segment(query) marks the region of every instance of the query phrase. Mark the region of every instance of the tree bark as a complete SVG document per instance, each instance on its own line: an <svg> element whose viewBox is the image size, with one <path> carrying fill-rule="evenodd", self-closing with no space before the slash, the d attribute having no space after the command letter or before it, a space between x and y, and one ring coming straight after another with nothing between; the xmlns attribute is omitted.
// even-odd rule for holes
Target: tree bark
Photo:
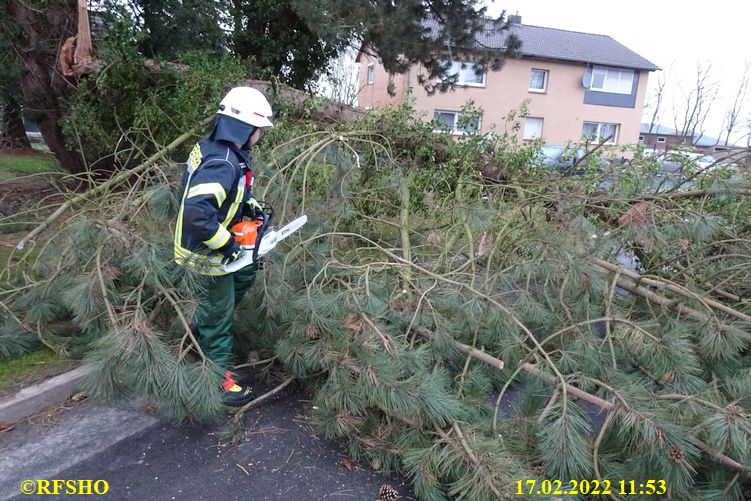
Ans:
<svg viewBox="0 0 751 501"><path fill-rule="evenodd" d="M12 42L21 58L21 71L20 82L26 108L27 116L37 124L44 140L62 167L72 173L80 173L85 169L80 152L66 148L63 132L59 124L64 115L63 102L74 88L62 75L57 68L58 52L63 41L76 34L77 19L76 21L77 0L59 0L49 3L45 9L33 10L31 5L20 0L9 0L7 6L8 15L19 27Z"/></svg>
<svg viewBox="0 0 751 501"><path fill-rule="evenodd" d="M27 150L31 149L31 145L26 134L19 102L14 97L8 96L4 99L5 101L4 108L2 112L2 128L0 131L0 136L2 139L1 147L8 149L16 149Z"/></svg>

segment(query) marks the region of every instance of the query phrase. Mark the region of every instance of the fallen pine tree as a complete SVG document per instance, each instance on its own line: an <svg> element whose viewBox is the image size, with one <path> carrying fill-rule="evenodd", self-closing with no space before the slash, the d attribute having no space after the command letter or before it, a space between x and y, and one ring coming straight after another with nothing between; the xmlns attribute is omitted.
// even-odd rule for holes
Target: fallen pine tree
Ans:
<svg viewBox="0 0 751 501"><path fill-rule="evenodd" d="M282 118L256 154L257 197L273 204L280 223L305 212L311 220L302 232L269 255L260 281L238 313L235 329L250 366L264 367L275 361L284 381L270 395L296 382L312 394L314 420L327 437L347 439L351 458L380 470L398 470L410 478L419 499L495 499L528 494L526 480L593 481L610 482L612 499L627 495L619 483L661 481L671 499L745 499L751 475L751 303L748 174L725 172L702 175L694 191L655 192L651 187L651 164L637 157L606 192L597 189L599 172L566 179L534 165L532 152L501 133L495 145L475 135L458 140L435 134L406 107L342 123L298 119L300 106L292 103L286 124ZM2 300L9 332L21 326L55 348L82 352L91 368L90 392L102 399L150 396L164 414L178 421L216 417L219 372L204 356L188 328L200 279L173 265L170 239L180 164L166 152L141 168L70 202L70 218L46 221L47 240L37 259L9 267ZM503 175L489 183L478 167L490 164ZM68 336L52 331L64 322L70 327ZM304 111L321 105L310 100Z"/></svg>

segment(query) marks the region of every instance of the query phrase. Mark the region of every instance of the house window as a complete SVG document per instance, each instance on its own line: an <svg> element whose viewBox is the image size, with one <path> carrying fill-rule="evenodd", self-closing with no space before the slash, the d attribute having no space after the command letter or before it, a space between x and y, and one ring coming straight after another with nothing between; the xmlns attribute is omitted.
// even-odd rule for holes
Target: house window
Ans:
<svg viewBox="0 0 751 501"><path fill-rule="evenodd" d="M605 144L616 144L618 137L618 124L591 122L584 122L582 133L583 137L599 142L608 138Z"/></svg>
<svg viewBox="0 0 751 501"><path fill-rule="evenodd" d="M665 143L666 141L666 137L657 137L657 142L660 143Z"/></svg>
<svg viewBox="0 0 751 501"><path fill-rule="evenodd" d="M441 110L435 110L433 119L436 123L434 128L434 132L449 132L453 134L460 135L476 133L481 129L481 115L463 116L462 112Z"/></svg>
<svg viewBox="0 0 751 501"><path fill-rule="evenodd" d="M592 71L590 90L595 91L620 94L632 94L634 75L634 70L625 70L595 66Z"/></svg>
<svg viewBox="0 0 751 501"><path fill-rule="evenodd" d="M542 137L543 118L535 117L526 117L524 126L523 139L526 140L538 139L538 138Z"/></svg>
<svg viewBox="0 0 751 501"><path fill-rule="evenodd" d="M548 79L548 71L540 69L531 69L530 75L529 86L529 92L535 92L542 93L546 92L547 85Z"/></svg>
<svg viewBox="0 0 751 501"><path fill-rule="evenodd" d="M373 84L374 82L375 72L374 63L370 63L367 68L367 81L368 85Z"/></svg>
<svg viewBox="0 0 751 501"><path fill-rule="evenodd" d="M447 72L448 75L452 76L456 75L456 85L477 86L485 86L485 70L478 70L478 66L474 63L458 61L453 61ZM442 62L447 65L447 60Z"/></svg>
<svg viewBox="0 0 751 501"><path fill-rule="evenodd" d="M640 143L644 141L644 136L642 135L640 135L638 140Z"/></svg>

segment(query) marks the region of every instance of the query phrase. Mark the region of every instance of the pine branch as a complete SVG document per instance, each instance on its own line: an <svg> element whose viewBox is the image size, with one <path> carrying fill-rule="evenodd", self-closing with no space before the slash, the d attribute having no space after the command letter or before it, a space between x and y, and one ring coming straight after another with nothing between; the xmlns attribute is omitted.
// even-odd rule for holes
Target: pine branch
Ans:
<svg viewBox="0 0 751 501"><path fill-rule="evenodd" d="M46 229L66 211L73 206L84 201L94 196L107 191L134 175L145 170L174 150L187 140L193 136L198 129L203 127L213 120L213 116L202 121L197 127L186 133L180 136L167 146L153 155L143 163L131 169L124 171L107 181L102 183L94 188L71 198L65 202L42 223L27 234L15 247L20 250L23 249L25 245L37 235Z"/></svg>
<svg viewBox="0 0 751 501"><path fill-rule="evenodd" d="M394 343L390 336L383 334L376 324L363 312L361 316L366 323L376 332L383 342L384 348L390 355L394 356Z"/></svg>
<svg viewBox="0 0 751 501"><path fill-rule="evenodd" d="M110 321L113 328L116 326L117 320L114 309L108 299L108 295L103 276L102 272L101 261L101 252L102 248L101 246L97 249L96 258L96 269L103 300L104 300L107 310Z"/></svg>
<svg viewBox="0 0 751 501"><path fill-rule="evenodd" d="M618 408L612 403L569 384L564 381L567 391L574 397L578 398L596 406L602 410L607 412L618 411ZM692 437L692 443L718 461L734 469L741 471L751 478L751 466L744 465L721 453L715 452L706 444ZM554 376L545 374L537 367L529 363L520 364L523 370L544 380L552 384L558 384L559 380ZM476 358L495 367L502 366L503 362L487 354L480 356L472 355ZM417 328L416 332L426 338L433 339L433 334L426 329L422 328ZM461 343L457 342L457 347L462 351L469 353L470 347ZM620 401L627 407L623 410L633 410L621 397Z"/></svg>
<svg viewBox="0 0 751 501"><path fill-rule="evenodd" d="M736 310L719 302L707 297L699 296L686 288L662 281L644 277L633 271L619 267L601 259L597 258L593 258L593 262L599 267L608 271L616 273L616 280L618 280L618 275L623 274L637 281L637 284L642 283L660 289L665 289L689 299L698 301L744 321L751 325L751 316ZM693 310L695 317L702 317L702 314ZM620 280L619 285L625 281Z"/></svg>
<svg viewBox="0 0 751 501"><path fill-rule="evenodd" d="M190 339L194 348L201 357L204 363L208 362L208 359L203 352L198 341L193 334L189 324L176 300L173 298L171 293L161 284L157 283L156 286L160 293L165 296L177 314L183 326L185 333L180 344L181 350L186 337ZM181 351L178 361L182 360L187 353L187 351Z"/></svg>
<svg viewBox="0 0 751 501"><path fill-rule="evenodd" d="M400 199L401 203L400 212L400 232L402 248L402 256L405 261L412 262L411 244L409 231L410 217L410 185L412 178L408 177L402 179L400 183ZM406 269L404 278L407 283L411 282L410 268ZM408 298L411 298L411 291L408 291ZM408 290L405 284L403 289Z"/></svg>
<svg viewBox="0 0 751 501"><path fill-rule="evenodd" d="M722 285L714 285L708 282L704 282L702 285L707 288L709 294L715 293L720 295L737 303L741 303L745 299L735 294L730 293L724 290L719 288ZM688 270L678 262L675 261L670 264L685 275Z"/></svg>
<svg viewBox="0 0 751 501"><path fill-rule="evenodd" d="M593 444L593 467L596 478L602 483L603 479L599 469L599 449L602 441L607 430L611 424L616 414L614 411L610 411L607 415ZM617 499L617 497L610 495L611 499Z"/></svg>
<svg viewBox="0 0 751 501"><path fill-rule="evenodd" d="M253 367L270 363L274 362L278 358L275 356L266 359L252 362L245 363L238 365L234 366L234 369Z"/></svg>
<svg viewBox="0 0 751 501"><path fill-rule="evenodd" d="M240 422L247 411L252 408L271 397L279 393L296 379L296 376L291 376L276 387L251 401L236 411L233 422L236 426Z"/></svg>
<svg viewBox="0 0 751 501"><path fill-rule="evenodd" d="M639 197L644 200L674 200L686 198L695 198L707 196L736 195L751 196L751 189L743 188L723 188L719 189L711 189L680 192L661 193L645 195Z"/></svg>
<svg viewBox="0 0 751 501"><path fill-rule="evenodd" d="M455 421L452 425L452 429L456 434L462 449L464 453L471 463L472 467L481 469L485 480L485 484L493 493L497 499L505 499L498 490L492 478L492 474L488 476L488 466L480 461L474 452L469 446L460 428ZM435 430L441 437L445 441L450 444L454 443L449 434L448 434L438 427L436 425Z"/></svg>

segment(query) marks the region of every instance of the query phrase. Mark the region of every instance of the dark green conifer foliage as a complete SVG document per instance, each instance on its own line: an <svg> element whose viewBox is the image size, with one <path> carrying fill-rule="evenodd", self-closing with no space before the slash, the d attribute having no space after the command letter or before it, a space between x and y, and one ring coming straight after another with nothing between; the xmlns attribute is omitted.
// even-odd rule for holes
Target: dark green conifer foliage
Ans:
<svg viewBox="0 0 751 501"><path fill-rule="evenodd" d="M689 194L626 195L627 177L609 193L591 193L600 173L566 179L515 159L533 155L511 141L489 146L481 137L433 134L431 125L416 119L408 106L345 125L329 126L294 119L291 106L276 102L282 117L256 153L256 196L274 204L280 224L303 212L310 223L270 254L256 285L236 316L236 332L255 360L273 357L277 367L311 393L313 421L327 437L347 440L351 458L379 470L397 470L409 477L420 500L514 498L518 479L555 479L664 480L674 499L741 499L748 492L751 433L751 357L749 227L738 223L738 214L751 215L747 174L710 174ZM49 334L53 322L72 321L74 333L64 341L66 350L96 340L85 348L93 370L89 389L101 399L146 395L172 420L206 419L217 414L219 371L203 359L185 327L194 310L194 292L202 281L171 264L170 239L177 165L162 162L131 183L85 205L50 234L55 236L37 261L0 298L22 322L33 325L48 344L59 342ZM640 274L613 266L621 249L640 248ZM616 223L636 203L646 204L650 215L641 225ZM488 183L478 172L480 161L497 169L496 183ZM647 175L637 155L628 176ZM318 103L310 101L305 113L314 118ZM487 158L488 146L507 153Z"/></svg>

